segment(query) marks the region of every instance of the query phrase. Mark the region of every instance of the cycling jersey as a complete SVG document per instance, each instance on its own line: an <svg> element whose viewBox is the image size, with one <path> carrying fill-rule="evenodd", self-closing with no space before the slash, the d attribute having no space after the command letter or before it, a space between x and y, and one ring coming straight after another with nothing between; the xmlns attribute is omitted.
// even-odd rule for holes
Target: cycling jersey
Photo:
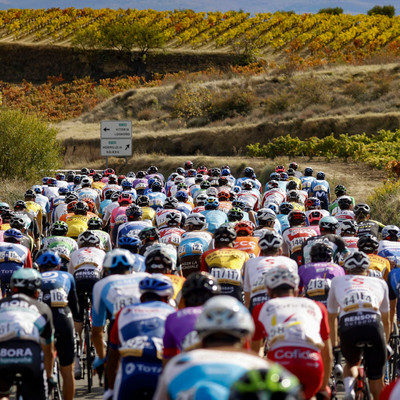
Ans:
<svg viewBox="0 0 400 400"><path fill-rule="evenodd" d="M237 198L242 201L243 201L248 204L249 207L253 210L257 211L260 207L261 202L260 195L256 190L252 190L246 191L247 190L242 190L241 192L237 194Z"/></svg>
<svg viewBox="0 0 400 400"><path fill-rule="evenodd" d="M159 230L160 238L160 242L170 244L176 247L180 245L182 235L185 233L185 230L175 227L165 227L165 228Z"/></svg>
<svg viewBox="0 0 400 400"><path fill-rule="evenodd" d="M181 352L189 350L193 348L199 344L200 340L196 331L195 330L195 324L199 315L202 311L203 307L199 306L200 307L187 307L169 315L166 320L165 327L165 331L163 339L163 356L167 359L171 358Z"/></svg>
<svg viewBox="0 0 400 400"><path fill-rule="evenodd" d="M112 249L112 245L110 235L106 232L102 230L94 229L96 230L91 230L99 237L100 241L100 245L101 249L107 252L111 250Z"/></svg>
<svg viewBox="0 0 400 400"><path fill-rule="evenodd" d="M179 202L177 207L176 209L180 211L186 215L187 216L191 213L194 207L194 206L192 203L188 202Z"/></svg>
<svg viewBox="0 0 400 400"><path fill-rule="evenodd" d="M327 299L332 279L337 276L343 276L345 273L342 267L334 263L328 262L314 262L303 265L299 269L299 274L300 278L299 289L303 289L304 295L310 299L322 302L326 307Z"/></svg>
<svg viewBox="0 0 400 400"><path fill-rule="evenodd" d="M386 280L391 268L390 269L390 264L389 260L378 255L374 254L368 254L368 256L370 260L370 265L369 269L377 271L379 271L382 275L386 282Z"/></svg>
<svg viewBox="0 0 400 400"><path fill-rule="evenodd" d="M396 267L400 267L400 242L391 241L387 240L381 240L379 243L378 251L377 255L386 258L391 264L391 268Z"/></svg>
<svg viewBox="0 0 400 400"><path fill-rule="evenodd" d="M174 292L173 299L176 300L178 295L180 294L181 290L186 279L187 278L178 275L172 274L163 274L166 276L170 279L173 285Z"/></svg>
<svg viewBox="0 0 400 400"><path fill-rule="evenodd" d="M259 256L261 250L258 245L259 239L258 237L252 236L239 236L235 239L234 244L234 248L240 250L241 250L247 253L252 257L256 257Z"/></svg>
<svg viewBox="0 0 400 400"><path fill-rule="evenodd" d="M310 192L312 183L317 180L314 178L316 177L308 176L303 176L299 179L301 180L302 190L304 190L308 192Z"/></svg>
<svg viewBox="0 0 400 400"><path fill-rule="evenodd" d="M59 219L63 221L64 219L68 226L68 229L67 236L76 238L77 237L88 229L87 223L91 216L87 215L68 214Z"/></svg>
<svg viewBox="0 0 400 400"><path fill-rule="evenodd" d="M152 225L150 221L146 220L147 221L129 221L119 225L118 230L117 236L116 243L118 243L119 239L123 237L127 237L138 236L141 230L142 230L147 227L151 227Z"/></svg>
<svg viewBox="0 0 400 400"><path fill-rule="evenodd" d="M135 273L126 275L116 274L110 275L95 283L92 293L92 320L93 326L98 327L104 326L108 315L113 321L120 309L128 305L139 303L140 301L141 294L139 290L139 284L141 280L150 275L144 272Z"/></svg>
<svg viewBox="0 0 400 400"><path fill-rule="evenodd" d="M157 225L158 229L166 228L167 226L167 221L165 217L168 213L176 214L177 216L181 216L184 214L180 211L175 209L164 209L159 211L158 211L155 217L156 227Z"/></svg>
<svg viewBox="0 0 400 400"><path fill-rule="evenodd" d="M90 199L96 204L96 207L99 207L100 203L100 198L99 194L97 190L91 188L85 187L86 188L81 188L77 191L78 197L79 200Z"/></svg>
<svg viewBox="0 0 400 400"><path fill-rule="evenodd" d="M205 349L198 349L180 354L173 358L166 366L160 378L156 393L152 400L175 400L188 398L195 400L215 400L228 399L231 385L241 377L246 371L254 369L264 368L268 369L270 364L256 355L245 351L241 351Z"/></svg>
<svg viewBox="0 0 400 400"><path fill-rule="evenodd" d="M265 192L261 203L263 208L268 207L266 206L270 203L274 203L278 205L280 205L284 200L285 202L286 193L282 190L278 188L272 188Z"/></svg>
<svg viewBox="0 0 400 400"><path fill-rule="evenodd" d="M43 244L43 249L47 249L58 252L63 261L63 263L65 266L70 259L70 254L74 251L78 249L77 244L75 240L69 237L63 236L50 236L45 238Z"/></svg>
<svg viewBox="0 0 400 400"><path fill-rule="evenodd" d="M288 229L283 232L283 247L282 245L283 254L289 256L293 259L301 266L302 260L302 248L303 244L308 238L313 236L317 236L316 230L311 226L308 227L304 226L295 226Z"/></svg>
<svg viewBox="0 0 400 400"><path fill-rule="evenodd" d="M98 212L99 216L102 217L104 216L104 209L109 205L113 203L111 199L104 199L100 204Z"/></svg>
<svg viewBox="0 0 400 400"><path fill-rule="evenodd" d="M176 310L174 308L160 301L153 301L140 304L130 305L121 309L116 318L110 333L110 347L115 350L119 351L121 358L121 364L119 370L119 375L116 380L114 388L114 398L121 399L141 398L140 395L143 391L154 392L157 384L158 378L162 370L162 361L164 328L166 317Z"/></svg>
<svg viewBox="0 0 400 400"><path fill-rule="evenodd" d="M204 253L201 258L201 270L212 274L217 279L221 286L221 293L233 296L241 300L242 290L242 269L245 262L249 259L249 255L243 251L227 247L209 250Z"/></svg>
<svg viewBox="0 0 400 400"><path fill-rule="evenodd" d="M243 288L245 292L250 294L250 298L249 309L252 310L256 305L264 303L268 299L267 290L264 283L264 275L270 268L282 265L297 272L297 263L293 260L284 256L271 256L267 257L263 256L259 256L248 260L244 266L244 281Z"/></svg>
<svg viewBox="0 0 400 400"><path fill-rule="evenodd" d="M220 210L203 210L205 211L201 211L201 214L205 216L208 226L207 230L211 233L215 233L216 230L223 224L228 222L227 214L224 212Z"/></svg>
<svg viewBox="0 0 400 400"><path fill-rule="evenodd" d="M338 204L338 200L343 196L350 197L350 198L354 207L355 203L354 197L350 196L346 195L340 196L335 199L329 206L329 211L332 216L336 216L334 215L339 212L340 208Z"/></svg>
<svg viewBox="0 0 400 400"><path fill-rule="evenodd" d="M165 193L161 192L150 192L149 194L148 192L149 202L149 206L155 210L156 212L164 207L163 206L163 205L166 198L167 197Z"/></svg>
<svg viewBox="0 0 400 400"><path fill-rule="evenodd" d="M382 228L379 226L377 222L367 219L369 220L362 221L358 223L357 228L357 236L360 236L359 237L363 235L370 234L376 237L378 237L378 235Z"/></svg>
<svg viewBox="0 0 400 400"><path fill-rule="evenodd" d="M241 178L236 179L235 186L237 186L241 187L243 182L248 180L252 181L252 182L254 186L257 191L261 191L262 189L262 185L258 179L254 178L245 177L241 177Z"/></svg>
<svg viewBox="0 0 400 400"><path fill-rule="evenodd" d="M76 250L70 254L69 272L73 275L75 272L81 268L89 269L98 271L100 273L103 268L103 261L106 253L102 250L94 247L83 247L77 250Z"/></svg>
<svg viewBox="0 0 400 400"><path fill-rule="evenodd" d="M346 246L346 242L340 236L333 234L325 234L327 235L322 235L310 237L303 244L303 264L310 263L311 259L310 253L312 246L316 243L323 242L327 244L332 248L333 252L333 261L337 263L341 255L343 259L350 253Z"/></svg>
<svg viewBox="0 0 400 400"><path fill-rule="evenodd" d="M339 210L335 215L335 217L339 222L345 220L353 220L355 219L355 215L353 211L351 210Z"/></svg>
<svg viewBox="0 0 400 400"><path fill-rule="evenodd" d="M290 228L290 225L288 220L288 216L284 214L277 214L277 220L279 221L281 228L281 229L282 235L284 231Z"/></svg>

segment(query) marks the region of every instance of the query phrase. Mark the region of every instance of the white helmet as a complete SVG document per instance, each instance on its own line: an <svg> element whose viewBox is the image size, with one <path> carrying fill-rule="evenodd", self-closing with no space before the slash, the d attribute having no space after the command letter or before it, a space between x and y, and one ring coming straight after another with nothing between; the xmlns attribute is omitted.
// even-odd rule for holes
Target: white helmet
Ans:
<svg viewBox="0 0 400 400"><path fill-rule="evenodd" d="M287 285L294 289L297 289L299 284L300 279L298 273L290 269L286 266L277 266L270 269L265 273L264 278L264 282L265 286L269 289L274 289L278 287L283 285Z"/></svg>
<svg viewBox="0 0 400 400"><path fill-rule="evenodd" d="M370 260L367 254L363 252L359 251L357 251L345 258L343 268L346 270L350 271L355 270L368 270L368 269L370 265Z"/></svg>
<svg viewBox="0 0 400 400"><path fill-rule="evenodd" d="M186 219L185 224L186 226L191 225L201 225L203 228L207 223L206 219L204 215L199 213L190 213Z"/></svg>
<svg viewBox="0 0 400 400"><path fill-rule="evenodd" d="M219 295L210 299L205 303L202 311L197 320L195 328L201 339L215 333L225 333L240 338L254 334L254 323L251 315L247 308L238 300L231 296L223 295Z"/></svg>
<svg viewBox="0 0 400 400"><path fill-rule="evenodd" d="M132 253L128 250L124 249L116 248L107 253L104 259L103 263L103 267L112 270L115 268L122 269L130 270L134 269L137 273L141 267L134 261L136 261Z"/></svg>
<svg viewBox="0 0 400 400"><path fill-rule="evenodd" d="M283 239L281 235L274 230L265 230L261 237L260 238L258 244L262 251L263 250L279 249L281 248L283 243Z"/></svg>
<svg viewBox="0 0 400 400"><path fill-rule="evenodd" d="M257 219L260 221L274 221L277 219L276 214L271 208L262 208L257 211Z"/></svg>
<svg viewBox="0 0 400 400"><path fill-rule="evenodd" d="M182 214L179 212L173 211L171 212L171 211L164 214L165 221L168 226L172 225L175 226L179 226L182 220Z"/></svg>

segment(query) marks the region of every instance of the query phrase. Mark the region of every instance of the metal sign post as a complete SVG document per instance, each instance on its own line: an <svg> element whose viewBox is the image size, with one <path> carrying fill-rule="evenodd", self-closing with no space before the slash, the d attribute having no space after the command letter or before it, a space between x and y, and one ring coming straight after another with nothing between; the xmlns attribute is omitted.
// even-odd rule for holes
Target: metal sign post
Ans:
<svg viewBox="0 0 400 400"><path fill-rule="evenodd" d="M132 121L114 121L101 121L100 133L101 139L101 156L106 157L106 168L108 168L108 157L125 157L125 164L127 164L127 157L132 157Z"/></svg>

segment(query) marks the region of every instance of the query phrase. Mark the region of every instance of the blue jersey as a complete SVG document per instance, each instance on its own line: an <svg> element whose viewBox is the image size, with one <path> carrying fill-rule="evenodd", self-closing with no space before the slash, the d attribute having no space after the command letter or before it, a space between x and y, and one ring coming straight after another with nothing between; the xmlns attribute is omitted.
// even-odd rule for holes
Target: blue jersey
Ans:
<svg viewBox="0 0 400 400"><path fill-rule="evenodd" d="M390 261L394 263L397 268L400 267L400 242L391 241L387 240L381 240L379 243L378 252L377 254L382 257L386 258ZM391 268L393 268L392 265Z"/></svg>
<svg viewBox="0 0 400 400"><path fill-rule="evenodd" d="M147 227L151 227L152 226L150 222L148 221L129 221L120 225L118 229L117 238L116 242L118 243L118 240L123 237L127 237L138 236L139 232L145 228Z"/></svg>
<svg viewBox="0 0 400 400"><path fill-rule="evenodd" d="M112 200L110 199L107 199L103 200L100 204L99 211L99 215L103 216L104 215L104 211L105 207L112 203Z"/></svg>
<svg viewBox="0 0 400 400"><path fill-rule="evenodd" d="M70 273L64 271L55 271L50 271L41 273L42 277L41 300L45 303L51 308L60 307L65 307L69 305L69 299L70 295L77 296L72 292L76 292L76 288L75 281L73 277Z"/></svg>
<svg viewBox="0 0 400 400"><path fill-rule="evenodd" d="M155 210L157 211L162 208L163 208L163 205L166 198L167 197L165 193L161 192L150 192L146 195L149 197L149 206Z"/></svg>
<svg viewBox="0 0 400 400"><path fill-rule="evenodd" d="M15 271L20 269L24 267L32 268L31 262L31 258L28 250L25 246L18 244L2 242L0 245L0 281L4 289L4 284L9 283L12 275ZM29 258L31 264L27 264Z"/></svg>
<svg viewBox="0 0 400 400"><path fill-rule="evenodd" d="M242 177L237 179L236 180L235 186L237 186L241 187L242 183L247 180L251 180L253 182L254 188L259 192L262 187L261 183L256 179L254 177L254 179L246 177Z"/></svg>
<svg viewBox="0 0 400 400"><path fill-rule="evenodd" d="M279 220L281 228L281 232L283 232L290 227L289 221L288 220L288 216L284 214L277 214L277 219Z"/></svg>
<svg viewBox="0 0 400 400"><path fill-rule="evenodd" d="M227 214L222 211L218 210L205 210L200 212L205 216L208 226L207 230L212 233L215 233L216 229L223 224L227 222L228 222Z"/></svg>
<svg viewBox="0 0 400 400"><path fill-rule="evenodd" d="M179 202L177 207L175 208L185 214L187 217L192 211L192 206L189 204L183 202Z"/></svg>
<svg viewBox="0 0 400 400"><path fill-rule="evenodd" d="M93 326L100 327L105 325L107 314L110 315L112 320L114 319L121 308L129 305L138 303L140 299L139 282L150 274L145 273L134 273L127 275L116 274L108 276L95 283L93 288L92 315L92 320Z"/></svg>
<svg viewBox="0 0 400 400"><path fill-rule="evenodd" d="M208 248L210 241L208 241L204 238L200 237L189 237L182 239L179 245L178 252L178 257L194 256L196 255L200 257L202 253L208 250Z"/></svg>
<svg viewBox="0 0 400 400"><path fill-rule="evenodd" d="M315 177L309 176L303 176L299 179L301 180L302 190L304 190L308 192L310 191L312 183L316 180Z"/></svg>

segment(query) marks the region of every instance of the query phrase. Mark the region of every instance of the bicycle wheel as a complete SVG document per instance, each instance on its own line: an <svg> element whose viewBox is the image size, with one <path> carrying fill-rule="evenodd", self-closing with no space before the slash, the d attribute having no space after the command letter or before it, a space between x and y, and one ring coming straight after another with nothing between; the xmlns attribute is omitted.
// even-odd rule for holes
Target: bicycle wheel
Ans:
<svg viewBox="0 0 400 400"><path fill-rule="evenodd" d="M86 363L85 367L87 375L88 389L88 393L91 393L93 375L92 374L92 355L91 346L92 348L90 337L90 325L87 323L85 323L85 328L84 332L85 338L84 337L85 343L85 357Z"/></svg>

